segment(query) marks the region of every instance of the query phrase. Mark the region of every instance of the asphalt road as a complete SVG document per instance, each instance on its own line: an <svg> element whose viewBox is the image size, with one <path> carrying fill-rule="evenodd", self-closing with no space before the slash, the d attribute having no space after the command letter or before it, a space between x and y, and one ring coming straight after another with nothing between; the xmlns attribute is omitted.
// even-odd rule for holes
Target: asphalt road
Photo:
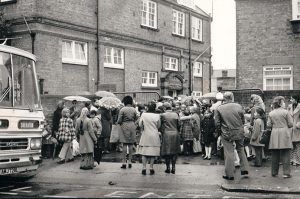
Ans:
<svg viewBox="0 0 300 199"><path fill-rule="evenodd" d="M0 178L0 198L31 198L35 197L44 198L106 198L299 198L299 195L277 194L270 194L227 192L221 189L219 185L225 182L221 177L223 168L222 161L217 160L208 162L196 156L194 157L187 157L181 158L178 162L176 174L164 174L164 165L159 164L155 165L156 174L152 176L148 175L142 176L140 172L141 165L138 163L133 164L133 168L124 170L120 169L120 163L102 163L91 171L85 171L79 170L79 158L75 162L59 165L49 159L44 161L42 166L36 176L30 179L25 180L13 178Z"/></svg>

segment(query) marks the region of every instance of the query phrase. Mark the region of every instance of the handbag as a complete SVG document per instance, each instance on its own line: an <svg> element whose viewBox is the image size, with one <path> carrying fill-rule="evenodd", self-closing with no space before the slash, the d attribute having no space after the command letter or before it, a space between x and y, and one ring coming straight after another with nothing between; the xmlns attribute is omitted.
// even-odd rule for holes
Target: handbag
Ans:
<svg viewBox="0 0 300 199"><path fill-rule="evenodd" d="M269 143L271 134L271 130L267 129L269 130L264 130L262 131L262 135L259 141L260 144L265 144L265 145Z"/></svg>
<svg viewBox="0 0 300 199"><path fill-rule="evenodd" d="M110 143L117 143L119 141L120 135L119 135L121 130L121 126L118 124L116 125L112 125L112 128L110 138Z"/></svg>
<svg viewBox="0 0 300 199"><path fill-rule="evenodd" d="M80 154L80 149L79 144L75 139L72 141L73 151L72 152L73 156L76 156Z"/></svg>
<svg viewBox="0 0 300 199"><path fill-rule="evenodd" d="M200 145L200 140L196 140L194 137L193 142L193 152L196 153L202 152L201 143Z"/></svg>

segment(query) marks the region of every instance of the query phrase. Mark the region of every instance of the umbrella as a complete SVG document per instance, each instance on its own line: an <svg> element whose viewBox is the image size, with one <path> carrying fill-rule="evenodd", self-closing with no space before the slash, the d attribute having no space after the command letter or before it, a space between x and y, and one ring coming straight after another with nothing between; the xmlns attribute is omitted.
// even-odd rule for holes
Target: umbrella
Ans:
<svg viewBox="0 0 300 199"><path fill-rule="evenodd" d="M95 145L94 150L94 159L98 164L99 165L102 158L102 147L100 146L99 139L98 141Z"/></svg>
<svg viewBox="0 0 300 199"><path fill-rule="evenodd" d="M216 99L216 92L209 92L211 93L207 93L201 96L200 99L207 99L211 100Z"/></svg>
<svg viewBox="0 0 300 199"><path fill-rule="evenodd" d="M75 100L80 102L84 102L91 101L90 99L80 96L67 96L63 98L64 100L71 101Z"/></svg>
<svg viewBox="0 0 300 199"><path fill-rule="evenodd" d="M110 109L117 108L121 103L121 102L118 98L114 97L103 97L103 98L97 101L97 105L98 103L100 107L105 107L103 108Z"/></svg>
<svg viewBox="0 0 300 199"><path fill-rule="evenodd" d="M113 93L106 91L97 91L95 94L96 96L101 97L116 97Z"/></svg>
<svg viewBox="0 0 300 199"><path fill-rule="evenodd" d="M163 96L160 98L166 99L173 100L174 98L170 96Z"/></svg>

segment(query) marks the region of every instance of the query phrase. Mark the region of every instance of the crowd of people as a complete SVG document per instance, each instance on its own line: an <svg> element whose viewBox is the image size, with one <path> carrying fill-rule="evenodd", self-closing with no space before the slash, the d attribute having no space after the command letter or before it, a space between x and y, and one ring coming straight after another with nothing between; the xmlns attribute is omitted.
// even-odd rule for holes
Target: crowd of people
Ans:
<svg viewBox="0 0 300 199"><path fill-rule="evenodd" d="M53 136L61 147L58 155L60 164L74 160L72 148L74 141L79 143L79 152L82 157L80 169L93 169L95 166L93 157L95 144L100 144L104 154L109 154L113 149L122 152L122 162L121 169L132 168L133 164L132 158L134 154L140 155L142 162L141 175L147 175L147 162L150 166L149 175L155 175L154 163L157 158L163 159L166 166L165 173L176 174L176 161L179 154L188 155L201 153L204 160L210 160L214 154L218 154L225 159L225 174L223 178L227 180L234 180L234 172L237 165L241 167L241 175L249 176L249 161L253 160L252 166L258 167L262 166L267 154L271 154L271 175L274 177L278 176L280 162L283 166L283 178L291 178L291 165L298 166L300 162L300 105L298 96L291 96L289 106L285 105L285 98L279 96L274 98L271 111L267 114L265 105L261 97L255 94L251 95L252 107L243 107L234 101L233 92L217 93L216 99L199 101L194 99L183 101L176 99L164 99L154 100L146 104L136 104L131 96L125 96L118 108L109 109L87 102L83 108L78 107L77 101L73 101L70 108L64 107L64 102L59 102L53 116L52 132ZM267 137L267 141L263 141Z"/></svg>

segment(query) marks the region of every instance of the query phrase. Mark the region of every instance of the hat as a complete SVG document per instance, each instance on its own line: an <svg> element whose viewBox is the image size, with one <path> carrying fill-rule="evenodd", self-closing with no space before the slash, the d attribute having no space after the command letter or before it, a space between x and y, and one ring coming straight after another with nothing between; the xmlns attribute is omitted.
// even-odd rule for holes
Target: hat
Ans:
<svg viewBox="0 0 300 199"><path fill-rule="evenodd" d="M163 105L165 108L172 108L171 104L167 102L164 102Z"/></svg>

